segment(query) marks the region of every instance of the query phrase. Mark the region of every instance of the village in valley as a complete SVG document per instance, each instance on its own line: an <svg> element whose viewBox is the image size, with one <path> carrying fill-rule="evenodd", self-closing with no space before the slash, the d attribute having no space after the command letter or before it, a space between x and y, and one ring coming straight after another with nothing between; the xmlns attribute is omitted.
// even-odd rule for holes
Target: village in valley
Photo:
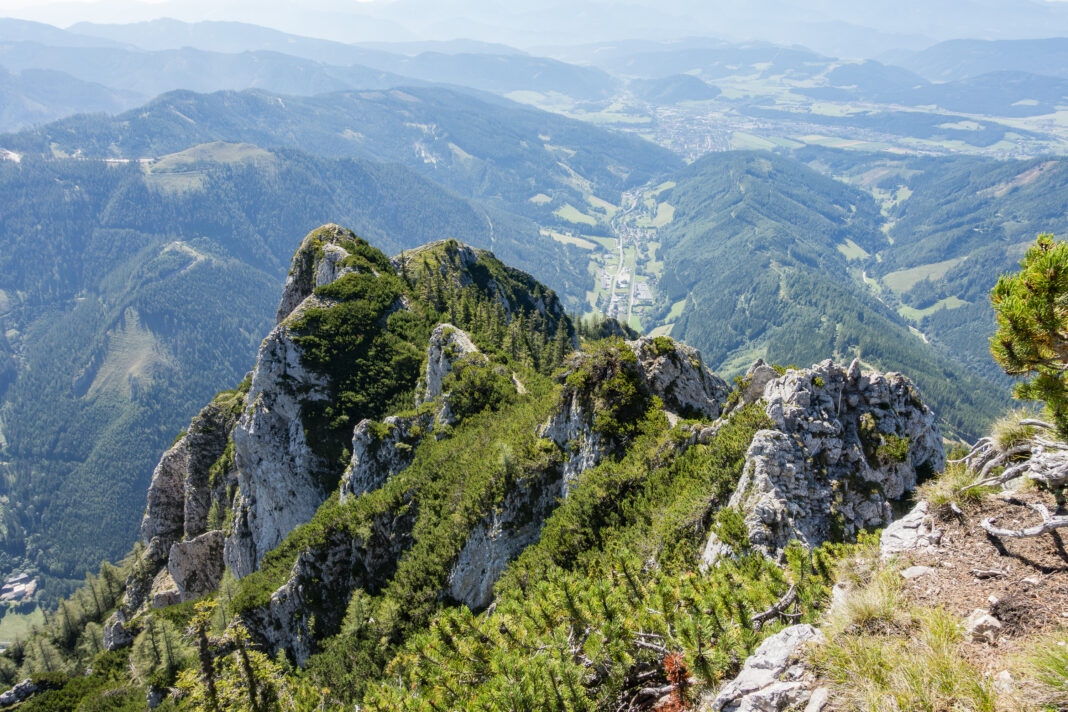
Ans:
<svg viewBox="0 0 1068 712"><path fill-rule="evenodd" d="M587 315L598 314L615 318L639 331L653 331L657 336L670 333L670 323L658 327L653 313L662 311L663 304L658 301L663 262L660 258L660 230L674 219L674 207L663 199L663 194L675 186L671 181L654 186L645 186L623 193L619 207L591 196L587 199L590 205L586 212L581 212L569 204L554 213L575 227L542 231L558 241L577 246L589 251L588 269L592 283L586 294ZM681 302L667 315L673 319L683 306Z"/></svg>

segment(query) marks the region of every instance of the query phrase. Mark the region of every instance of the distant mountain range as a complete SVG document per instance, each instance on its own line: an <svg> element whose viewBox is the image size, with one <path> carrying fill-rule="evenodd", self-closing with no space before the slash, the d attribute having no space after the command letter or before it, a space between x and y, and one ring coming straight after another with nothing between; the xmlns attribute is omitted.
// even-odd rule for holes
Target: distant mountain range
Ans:
<svg viewBox="0 0 1068 712"><path fill-rule="evenodd" d="M1011 71L1068 78L1068 38L1053 37L1046 39L1006 40L953 39L916 52L888 52L880 58L907 68L932 81L950 81L966 79L993 72ZM1050 34L1058 32L1055 26L1049 29ZM1068 34L1062 25L1060 32Z"/></svg>

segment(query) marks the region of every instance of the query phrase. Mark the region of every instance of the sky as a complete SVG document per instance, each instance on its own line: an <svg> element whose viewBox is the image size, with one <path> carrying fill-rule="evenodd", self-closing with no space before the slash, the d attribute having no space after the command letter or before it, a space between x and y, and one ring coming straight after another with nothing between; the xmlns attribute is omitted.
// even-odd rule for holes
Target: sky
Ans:
<svg viewBox="0 0 1068 712"><path fill-rule="evenodd" d="M1012 39L1068 35L1068 0L743 0L435 0L225 0L0 0L0 16L19 17L65 27L80 21L123 23L170 17L189 22L204 20L234 20L263 25L295 34L352 42L470 38L504 43L523 48L636 38L669 39L698 35L740 41L759 39L786 44L803 44L815 50L845 56L897 48L918 49L950 38Z"/></svg>

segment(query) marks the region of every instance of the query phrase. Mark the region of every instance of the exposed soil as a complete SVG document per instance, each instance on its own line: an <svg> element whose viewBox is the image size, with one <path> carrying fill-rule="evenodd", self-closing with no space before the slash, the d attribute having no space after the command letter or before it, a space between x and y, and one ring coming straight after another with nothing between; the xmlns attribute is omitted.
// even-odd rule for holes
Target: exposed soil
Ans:
<svg viewBox="0 0 1068 712"><path fill-rule="evenodd" d="M1007 657L1026 648L1026 641L1044 633L1068 628L1068 552L1065 547L1068 529L1024 539L1000 539L990 536L978 525L982 519L993 518L997 527L1016 529L1039 523L1039 515L1026 504L1040 502L1054 510L1055 506L1053 495L1032 491L1000 494L957 515L946 509L935 515L944 534L937 551L907 553L906 563L933 567L935 571L903 582L903 588L912 603L928 606L942 606L964 618L977 608L987 610L1003 624L1002 633L994 645L969 642L965 645L966 654L987 671L993 673L1007 668Z"/></svg>

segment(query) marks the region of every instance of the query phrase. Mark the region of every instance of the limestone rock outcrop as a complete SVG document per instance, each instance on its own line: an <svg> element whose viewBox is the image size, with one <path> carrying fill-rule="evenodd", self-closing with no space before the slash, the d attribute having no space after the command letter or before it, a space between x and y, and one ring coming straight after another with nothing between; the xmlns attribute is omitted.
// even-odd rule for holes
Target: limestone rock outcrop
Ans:
<svg viewBox="0 0 1068 712"><path fill-rule="evenodd" d="M411 509L402 516L385 515L376 519L367 538L350 536L347 532L333 531L314 549L302 551L297 557L287 581L272 594L268 605L243 613L243 619L252 634L273 657L279 650L285 650L301 665L314 652L315 641L338 630L343 619L348 599L355 587L374 592L392 576L401 555L412 543L411 532L416 516Z"/></svg>
<svg viewBox="0 0 1068 712"><path fill-rule="evenodd" d="M805 645L820 642L824 639L822 632L807 623L788 627L768 638L747 658L737 677L729 682L710 700L704 700L699 708L704 712L782 712L788 709L798 709L808 701L813 694L814 675L798 660Z"/></svg>
<svg viewBox="0 0 1068 712"><path fill-rule="evenodd" d="M706 368L698 351L666 337L644 338L624 343L635 358L632 364L623 359L614 367L626 370L638 389L649 395L660 397L669 412L698 415L708 418L719 416L730 391L725 382ZM594 427L597 405L590 399L590 383L585 387L565 387L560 405L541 429L541 436L550 439L565 453L561 495L566 496L571 485L581 472L596 466L612 449L613 443ZM580 355L570 365L569 373L581 369L589 355Z"/></svg>
<svg viewBox="0 0 1068 712"><path fill-rule="evenodd" d="M915 487L920 476L941 470L945 463L942 438L933 413L923 405L913 384L901 374L862 373L855 362L848 370L828 360L809 368L791 371L768 383L764 391L765 411L776 428L758 431L747 451L744 473L728 505L742 511L753 547L775 558L781 555L788 542L796 539L808 546L854 536L859 529L885 526L892 520L891 501L900 500Z"/></svg>
<svg viewBox="0 0 1068 712"><path fill-rule="evenodd" d="M301 362L301 352L288 327L288 321L275 327L260 348L248 398L249 404L232 433L238 477L239 494L234 506L234 528L225 545L225 561L239 578L253 572L265 553L274 548L295 527L309 520L325 497L317 476L330 467L307 442L300 412L306 402L327 397L325 378L304 368Z"/></svg>
<svg viewBox="0 0 1068 712"><path fill-rule="evenodd" d="M330 479L332 464L319 455L307 441L301 413L308 403L329 398L327 378L303 367L302 351L290 326L308 309L327 304L314 294L314 288L328 284L348 272L338 266L347 253L339 244L357 238L352 232L330 224L308 235L295 255L279 311L280 321L260 346L245 410L232 433L239 492L234 504L234 526L224 548L225 563L239 578L254 572L263 556L299 525L309 520L327 495L321 483Z"/></svg>
<svg viewBox="0 0 1068 712"><path fill-rule="evenodd" d="M37 684L30 678L26 678L9 689L0 694L0 707L5 707L19 703L28 699L38 692L39 688Z"/></svg>
<svg viewBox="0 0 1068 712"><path fill-rule="evenodd" d="M216 398L192 420L188 429L163 455L153 474L141 527L141 537L147 545L142 565L146 571L157 572L166 564L170 552L176 543L199 536L207 531L209 524L209 513L214 503L225 498L228 481L224 472L217 472L213 480L212 470L226 451L229 434L237 418L234 403L242 403L243 395L238 391ZM152 577L132 577L128 583L124 604L132 612L151 599L162 605L169 597L152 595ZM221 549L214 566L222 568Z"/></svg>
<svg viewBox="0 0 1068 712"><path fill-rule="evenodd" d="M313 294L315 288L329 284L355 270L341 266L341 262L348 256L348 252L339 245L342 241L355 239L355 234L335 224L326 224L307 236L293 258L277 313L276 323L280 323L288 316L307 298Z"/></svg>
<svg viewBox="0 0 1068 712"><path fill-rule="evenodd" d="M704 366L700 354L696 349L665 337L644 337L626 343L635 352L647 384L652 393L660 397L669 411L684 415L690 414L707 418L714 418L720 415L723 404L730 392L730 388L723 379L715 375Z"/></svg>
<svg viewBox="0 0 1068 712"><path fill-rule="evenodd" d="M352 442L352 454L341 481L340 496L342 501L379 488L391 477L408 467L414 458L416 448L421 440L432 431L435 419L434 411L426 410L411 416L389 416L380 424L365 418L355 429Z"/></svg>
<svg viewBox="0 0 1068 712"><path fill-rule="evenodd" d="M217 589L224 573L223 552L226 534L221 530L212 530L204 533L192 539L178 542L172 545L168 555L167 570L176 585L181 602L190 600Z"/></svg>
<svg viewBox="0 0 1068 712"><path fill-rule="evenodd" d="M452 372L455 362L465 356L479 351L465 332L448 323L443 323L435 326L429 341L425 374L425 388L418 403L427 402L442 394L442 382L447 375Z"/></svg>
<svg viewBox="0 0 1068 712"><path fill-rule="evenodd" d="M492 601L494 585L509 563L527 547L538 540L543 523L556 506L560 487L558 473L551 469L540 478L519 481L509 490L504 499L491 513L474 527L448 577L448 596L475 610L485 609Z"/></svg>
<svg viewBox="0 0 1068 712"><path fill-rule="evenodd" d="M921 500L907 515L893 522L882 531L880 542L880 553L883 558L911 551L927 550L937 546L941 540L943 532L937 526L929 511L929 503Z"/></svg>

